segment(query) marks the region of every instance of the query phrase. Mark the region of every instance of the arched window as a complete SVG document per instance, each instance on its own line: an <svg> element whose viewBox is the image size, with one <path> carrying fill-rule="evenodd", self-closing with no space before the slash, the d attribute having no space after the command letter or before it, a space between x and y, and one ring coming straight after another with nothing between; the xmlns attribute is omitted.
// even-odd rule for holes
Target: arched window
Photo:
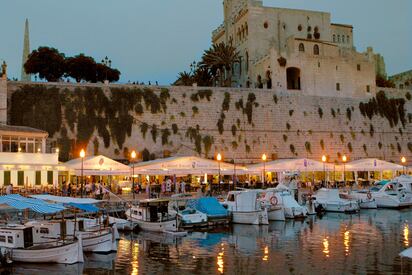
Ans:
<svg viewBox="0 0 412 275"><path fill-rule="evenodd" d="M342 43L345 43L345 36L343 34L342 39Z"/></svg>
<svg viewBox="0 0 412 275"><path fill-rule="evenodd" d="M286 69L287 77L287 89L292 90L299 90L301 89L300 80L300 69L299 69L295 67L290 67Z"/></svg>
<svg viewBox="0 0 412 275"><path fill-rule="evenodd" d="M319 46L316 44L315 44L313 49L314 53L314 55L319 55Z"/></svg>
<svg viewBox="0 0 412 275"><path fill-rule="evenodd" d="M299 52L304 52L305 50L304 45L305 44L301 43L299 45Z"/></svg>
<svg viewBox="0 0 412 275"><path fill-rule="evenodd" d="M337 35L333 34L333 42L336 43L336 36Z"/></svg>
<svg viewBox="0 0 412 275"><path fill-rule="evenodd" d="M340 35L338 35L337 38L337 42L340 43Z"/></svg>
<svg viewBox="0 0 412 275"><path fill-rule="evenodd" d="M348 34L347 39L347 43L350 43L350 38Z"/></svg>

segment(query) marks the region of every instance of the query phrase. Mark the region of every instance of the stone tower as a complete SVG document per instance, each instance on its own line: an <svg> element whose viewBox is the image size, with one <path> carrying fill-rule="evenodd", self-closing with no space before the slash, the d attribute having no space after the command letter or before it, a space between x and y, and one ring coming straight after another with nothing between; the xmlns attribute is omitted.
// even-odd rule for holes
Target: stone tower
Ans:
<svg viewBox="0 0 412 275"><path fill-rule="evenodd" d="M30 53L30 49L29 32L29 23L27 18L25 22L24 42L22 60L21 77L21 81L31 81L31 75L26 73L24 69L24 65L26 62Z"/></svg>

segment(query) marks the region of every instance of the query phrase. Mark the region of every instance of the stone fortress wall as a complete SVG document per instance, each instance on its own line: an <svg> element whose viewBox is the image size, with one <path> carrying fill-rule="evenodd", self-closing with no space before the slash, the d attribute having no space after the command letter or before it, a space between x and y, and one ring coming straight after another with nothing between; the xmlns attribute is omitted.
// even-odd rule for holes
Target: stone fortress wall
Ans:
<svg viewBox="0 0 412 275"><path fill-rule="evenodd" d="M151 157L199 155L211 158L220 151L226 161L234 160L238 163L259 162L261 154L266 153L270 159L307 157L319 160L325 153L330 161L338 161L341 155L345 154L352 160L368 157L375 157L399 163L401 156L406 156L409 162L412 158L412 102L406 90L384 90L387 96L404 100L404 115L396 105L384 115L372 115L372 119L361 113L359 105L375 98L376 94L368 94L361 97L333 97L305 95L300 91L278 92L274 90L188 87L164 87L111 84L34 83L8 82L4 91L4 82L0 94L7 92L8 104L8 122L36 127L51 132L52 145L61 148L62 155L71 158L77 157L79 148L87 145L88 154L102 154L115 159L127 159L130 151L134 149L141 152L146 148ZM376 109L387 109L389 105L385 107L374 104ZM390 125L391 118L396 122Z"/></svg>

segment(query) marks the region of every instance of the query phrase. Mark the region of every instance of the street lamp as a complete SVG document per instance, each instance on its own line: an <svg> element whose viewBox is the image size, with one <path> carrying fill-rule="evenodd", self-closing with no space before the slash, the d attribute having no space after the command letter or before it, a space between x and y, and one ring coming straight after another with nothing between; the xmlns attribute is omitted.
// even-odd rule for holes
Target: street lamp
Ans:
<svg viewBox="0 0 412 275"><path fill-rule="evenodd" d="M107 68L105 68L106 75L106 79L104 80L107 80L108 69L109 68L112 68L111 67L112 60L111 62L107 56L103 59L102 59L101 63L104 64Z"/></svg>
<svg viewBox="0 0 412 275"><path fill-rule="evenodd" d="M324 178L325 185L326 183L326 173L325 164L327 160L327 158L324 154L322 157L323 166Z"/></svg>
<svg viewBox="0 0 412 275"><path fill-rule="evenodd" d="M133 150L131 154L132 164L132 185L133 201L135 198L135 190L134 173L134 169L136 154L135 150Z"/></svg>
<svg viewBox="0 0 412 275"><path fill-rule="evenodd" d="M267 158L266 154L263 154L261 158L263 162L263 185L265 185L266 181L266 172L265 165Z"/></svg>
<svg viewBox="0 0 412 275"><path fill-rule="evenodd" d="M81 162L81 196L83 199L83 168L84 162L85 152L83 148L80 152Z"/></svg>
<svg viewBox="0 0 412 275"><path fill-rule="evenodd" d="M406 159L407 158L403 157L402 156L401 161L403 168L403 174L406 174Z"/></svg>
<svg viewBox="0 0 412 275"><path fill-rule="evenodd" d="M219 171L218 169L219 174L217 175L219 175L218 180L219 180L218 185L219 193L220 191L221 175L221 165L220 163L222 159L222 157L220 153L218 153L216 158L218 162Z"/></svg>
<svg viewBox="0 0 412 275"><path fill-rule="evenodd" d="M347 161L347 159L346 155L343 155L342 157L343 165L343 169L344 183L346 187L346 180L345 169L345 165Z"/></svg>

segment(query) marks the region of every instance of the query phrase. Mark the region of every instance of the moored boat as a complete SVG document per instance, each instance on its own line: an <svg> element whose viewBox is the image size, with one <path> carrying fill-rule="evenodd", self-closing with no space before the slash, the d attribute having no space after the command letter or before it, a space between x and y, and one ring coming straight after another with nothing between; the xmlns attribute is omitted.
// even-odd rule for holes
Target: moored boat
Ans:
<svg viewBox="0 0 412 275"><path fill-rule="evenodd" d="M336 212L351 213L359 211L359 205L357 201L352 200L342 199L339 195L339 189L332 189L322 188L316 192L313 197L314 199L315 208L323 210L327 212Z"/></svg>

